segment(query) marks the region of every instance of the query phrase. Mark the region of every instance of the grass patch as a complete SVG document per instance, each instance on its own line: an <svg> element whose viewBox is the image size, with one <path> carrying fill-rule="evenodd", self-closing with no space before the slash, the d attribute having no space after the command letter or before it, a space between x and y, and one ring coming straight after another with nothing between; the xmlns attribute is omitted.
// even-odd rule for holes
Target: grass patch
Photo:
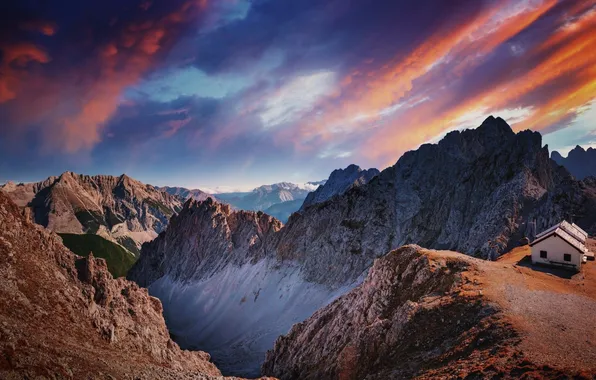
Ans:
<svg viewBox="0 0 596 380"><path fill-rule="evenodd" d="M125 276L137 259L124 248L117 244L107 240L100 236L91 234L59 234L62 238L65 246L78 255L86 257L92 252L94 256L106 259L109 271L115 278Z"/></svg>

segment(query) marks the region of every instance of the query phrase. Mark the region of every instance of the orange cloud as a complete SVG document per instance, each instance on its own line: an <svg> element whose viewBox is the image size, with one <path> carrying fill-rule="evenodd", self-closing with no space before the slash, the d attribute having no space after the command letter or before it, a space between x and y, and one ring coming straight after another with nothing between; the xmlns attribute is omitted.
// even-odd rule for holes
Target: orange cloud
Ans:
<svg viewBox="0 0 596 380"><path fill-rule="evenodd" d="M43 132L46 134L47 149L60 148L70 153L89 149L101 141L104 127L116 110L121 102L120 98L124 90L138 82L144 74L154 66L159 54L172 43L181 26L196 19L203 10L206 4L205 0L185 1L178 9L154 19L130 24L123 27L120 35L98 47L93 56L80 66L64 73L59 77L50 76L40 72L31 75L25 71L23 76L19 77L18 90L16 80L4 81L0 80L0 102L10 99L24 103L29 103L29 107L12 106L13 122L17 121L28 126L49 113L54 121L54 125L45 125ZM20 60L48 63L49 59L42 50L13 48L5 58L14 62ZM39 107L30 107L38 103Z"/></svg>
<svg viewBox="0 0 596 380"><path fill-rule="evenodd" d="M25 23L21 25L21 29L31 31L37 32L47 36L53 36L57 31L57 26L55 23L48 21L38 20L36 21L30 21Z"/></svg>
<svg viewBox="0 0 596 380"><path fill-rule="evenodd" d="M50 58L44 50L33 44L27 43L22 43L2 47L2 59L0 62L0 104L16 98L21 85L28 75L26 68L29 63L35 62L43 64L49 62Z"/></svg>
<svg viewBox="0 0 596 380"><path fill-rule="evenodd" d="M512 79L501 81L452 106L452 95L447 89L451 81L463 80L470 71L482 63L486 55L535 23L560 4L554 0L545 0L531 8L518 9L514 12L501 8L504 2L499 2L476 17L448 31L440 30L432 37L422 43L407 56L383 67L371 75L356 70L340 82L341 89L336 97L321 104L320 109L325 115L318 120L308 120L292 138L300 143L317 139L331 141L343 134L364 133L369 136L366 143L360 145L361 155L373 161L383 160L387 164L393 163L396 156L461 125L470 115L504 111L511 113L520 107L519 100L569 75L570 79L556 88L562 92L544 95L548 100L524 106L523 116L517 120L516 129L530 128L540 130L573 116L584 105L596 97L595 85L596 81L596 32L594 12L585 2L566 11L567 18L560 20L561 26L535 48L524 52L527 62L538 62L535 67L521 75L509 75ZM441 77L428 74L443 65L451 69ZM413 101L422 93L429 94L427 99ZM391 113L399 109L399 116L392 120Z"/></svg>

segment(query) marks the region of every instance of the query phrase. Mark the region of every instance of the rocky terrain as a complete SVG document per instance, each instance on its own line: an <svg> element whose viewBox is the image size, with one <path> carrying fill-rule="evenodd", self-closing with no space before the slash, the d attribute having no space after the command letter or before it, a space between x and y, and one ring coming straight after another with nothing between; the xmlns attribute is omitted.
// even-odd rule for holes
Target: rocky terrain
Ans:
<svg viewBox="0 0 596 380"><path fill-rule="evenodd" d="M173 187L165 186L163 187L156 187L156 189L178 197L184 200L191 198L200 201L205 200L208 198L213 198L213 196L199 189L189 189L181 187Z"/></svg>
<svg viewBox="0 0 596 380"><path fill-rule="evenodd" d="M179 216L175 217L165 233L143 248L141 257L128 275L163 301L166 320L177 341L185 347L205 347L226 372L254 374L277 335L286 333L291 326L359 284L375 259L404 244L415 243L428 248L454 250L474 257L494 259L518 245L521 239L536 232L530 226L536 224L538 231L573 215L573 220L590 233L596 232L596 183L590 179L578 181L549 158L548 147L542 147L541 134L528 131L515 134L503 119L490 117L478 129L452 132L437 144L421 146L418 150L405 153L394 166L386 169L365 185L353 187L342 194L293 214L283 228L279 221L258 213L237 212L207 200L203 203L187 202Z"/></svg>
<svg viewBox="0 0 596 380"><path fill-rule="evenodd" d="M343 288L331 290L324 286L306 282L297 263L282 263L276 259L275 252L268 249L266 244L282 227L282 223L261 212L247 211L232 211L229 205L208 200L203 202L188 200L180 213L171 220L170 227L152 242L144 245L141 258L129 272L128 277L149 288L149 292L162 300L166 322L173 337L184 348L206 350L212 355L216 364L227 374L242 374L246 376L257 376L265 354L279 334L288 330L292 324L304 320L316 310L347 290Z"/></svg>
<svg viewBox="0 0 596 380"><path fill-rule="evenodd" d="M156 237L158 233L164 230L169 218L182 207L182 202L179 198L158 190L154 186L144 184L125 175L118 177L102 175L94 176L81 175L70 172L66 172L58 177L51 177L42 182L22 184L6 183L1 188L23 211L30 219L54 232L77 234L89 233L98 235L118 243L137 255L141 244Z"/></svg>
<svg viewBox="0 0 596 380"><path fill-rule="evenodd" d="M596 177L596 149L592 148L585 149L580 146L577 146L570 151L567 157L563 157L559 152L555 151L552 152L551 158L560 165L564 166L570 173L578 179L584 179L591 176Z"/></svg>
<svg viewBox="0 0 596 380"><path fill-rule="evenodd" d="M358 166L353 164L344 169L338 169L333 171L326 183L318 188L313 192L309 193L301 207L300 211L314 204L323 202L330 199L336 195L341 195L351 188L354 187L363 185L367 183L374 177L380 173L379 170L372 168L373 169L363 170Z"/></svg>
<svg viewBox="0 0 596 380"><path fill-rule="evenodd" d="M596 312L596 292L581 274L570 281L505 262L490 262L447 251L430 251L411 245L398 249L375 261L364 283L319 311L305 321L294 326L288 334L278 339L263 365L263 373L277 376L281 379L390 379L413 378L566 378L589 379L596 374L596 330L591 323L574 323L578 317L592 315ZM592 269L583 276L596 276L596 270Z"/></svg>
<svg viewBox="0 0 596 380"><path fill-rule="evenodd" d="M171 339L163 319L161 302L136 284L122 279L113 279L107 270L105 261L91 256L84 258L75 255L63 246L58 236L23 217L20 210L4 193L0 192L0 317L0 379L44 378L75 379L221 379L221 373L209 360L209 355L203 352L182 351Z"/></svg>

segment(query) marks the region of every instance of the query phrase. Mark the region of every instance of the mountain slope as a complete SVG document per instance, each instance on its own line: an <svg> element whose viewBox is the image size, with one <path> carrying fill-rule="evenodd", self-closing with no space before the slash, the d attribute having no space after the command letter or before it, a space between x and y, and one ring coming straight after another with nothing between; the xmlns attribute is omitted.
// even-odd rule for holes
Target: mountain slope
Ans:
<svg viewBox="0 0 596 380"><path fill-rule="evenodd" d="M570 174L550 160L547 148L543 148L540 134L528 131L515 134L502 119L490 117L478 129L449 133L439 144L423 146L402 156L396 165L386 169L365 185L354 187L344 193L294 214L282 229L278 221L254 213L236 212L208 202L187 203L175 222L151 244L144 246L140 259L128 275L163 301L167 324L182 344L196 347L206 344L224 369L254 371L264 357L263 347L271 346L276 335L283 334L295 323L359 284L374 259L404 244L416 243L429 248L448 249L483 258L494 258L518 244L521 238L534 232L530 227L535 221L539 231L571 215L580 226L592 233L596 230L596 183L590 180L576 181ZM223 335L233 344L215 347L215 338ZM206 315L214 322L206 323L194 317ZM254 220L259 220L257 230Z"/></svg>
<svg viewBox="0 0 596 380"><path fill-rule="evenodd" d="M65 171L60 177L51 177L42 182L16 185L12 182L2 186L1 190L8 194L35 222L55 232L76 234L87 233L97 234L109 240L116 242L137 253L142 243L152 239L165 228L170 217L181 208L182 203L178 198L157 190L152 186L143 184L125 175L118 177L101 175L95 176L81 175Z"/></svg>
<svg viewBox="0 0 596 380"><path fill-rule="evenodd" d="M105 239L100 236L92 234L58 234L62 239L65 246L73 252L80 256L86 257L92 252L95 257L106 259L108 269L114 278L125 276L136 260L132 253L117 244Z"/></svg>
<svg viewBox="0 0 596 380"><path fill-rule="evenodd" d="M209 362L209 354L183 351L170 338L163 319L161 303L135 284L122 279L114 280L107 270L105 260L91 257L81 259L64 247L57 236L23 218L17 206L4 193L0 192L0 311L0 378L132 378L155 379L221 379L219 370Z"/></svg>
<svg viewBox="0 0 596 380"><path fill-rule="evenodd" d="M560 153L556 151L553 151L551 156L554 161L563 166L574 176L579 179L584 179L590 176L596 176L596 149L590 148L586 150L579 146L577 146L570 151L567 157L562 157Z"/></svg>
<svg viewBox="0 0 596 380"><path fill-rule="evenodd" d="M278 339L263 365L263 373L274 375L283 380L300 379L342 379L453 378L518 378L523 375L529 378L547 378L574 376L587 379L596 373L596 338L594 326L574 323L578 315L592 315L596 310L596 291L581 286L584 279L566 280L510 264L487 262L449 251L429 251L416 246L405 246L375 261L364 283L316 313L307 320L294 326L288 334ZM564 306L554 311L552 305Z"/></svg>
<svg viewBox="0 0 596 380"><path fill-rule="evenodd" d="M366 184L374 177L380 173L379 170L375 169L362 170L359 166L352 164L346 168L334 170L327 181L313 192L309 193L300 209L300 211L314 204L323 202L333 197L333 196L343 194L352 187L359 186Z"/></svg>

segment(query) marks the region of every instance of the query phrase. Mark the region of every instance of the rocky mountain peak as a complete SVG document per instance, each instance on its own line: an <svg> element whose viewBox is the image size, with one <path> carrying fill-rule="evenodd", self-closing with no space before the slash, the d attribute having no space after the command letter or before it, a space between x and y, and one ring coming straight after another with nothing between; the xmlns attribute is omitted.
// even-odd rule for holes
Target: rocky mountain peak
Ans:
<svg viewBox="0 0 596 380"><path fill-rule="evenodd" d="M556 163L563 166L575 177L579 179L584 179L591 176L596 176L596 149L591 148L585 149L578 145L568 153L568 157L563 157L559 152L553 151L551 157Z"/></svg>
<svg viewBox="0 0 596 380"><path fill-rule="evenodd" d="M152 239L163 230L169 219L182 206L182 202L176 197L146 185L125 175L118 177L103 175L81 175L68 171L57 177L51 177L41 182L11 186L3 186L2 190L12 198L35 222L56 232L76 234L91 233L121 244L133 252L137 252L143 242Z"/></svg>
<svg viewBox="0 0 596 380"><path fill-rule="evenodd" d="M336 169L330 174L329 178L324 184L320 186L313 192L309 193L300 209L303 210L315 204L323 202L337 195L341 195L351 188L364 185L370 181L374 177L380 173L377 169L362 170L358 165L352 164L344 169Z"/></svg>
<svg viewBox="0 0 596 380"><path fill-rule="evenodd" d="M281 229L282 223L263 212L245 211L233 211L230 205L214 201L211 197L203 201L197 201L191 198L186 201L180 213L172 218L170 223L172 227L163 232L154 240L146 244L139 260L129 273L129 277L144 286L148 286L167 273L171 273L171 266L176 266L174 278L185 281L208 276L220 266L231 262L237 265L257 260L267 255L265 244L270 235L275 233Z"/></svg>

